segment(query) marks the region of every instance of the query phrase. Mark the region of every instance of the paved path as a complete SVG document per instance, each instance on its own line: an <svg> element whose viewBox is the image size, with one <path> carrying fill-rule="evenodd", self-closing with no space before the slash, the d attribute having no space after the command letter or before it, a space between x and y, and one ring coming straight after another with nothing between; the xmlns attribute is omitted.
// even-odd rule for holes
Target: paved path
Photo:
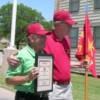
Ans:
<svg viewBox="0 0 100 100"><path fill-rule="evenodd" d="M5 89L0 87L0 100L14 100L15 94L15 93Z"/></svg>

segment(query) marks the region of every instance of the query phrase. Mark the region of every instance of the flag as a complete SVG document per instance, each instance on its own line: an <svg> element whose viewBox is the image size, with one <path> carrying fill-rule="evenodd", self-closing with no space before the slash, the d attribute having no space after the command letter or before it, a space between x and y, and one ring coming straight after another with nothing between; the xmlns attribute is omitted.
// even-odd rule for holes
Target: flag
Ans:
<svg viewBox="0 0 100 100"><path fill-rule="evenodd" d="M78 46L76 52L76 57L79 61L86 60L89 62L89 70L95 78L97 75L96 76L96 71L95 67L96 65L95 58L96 50L94 46L94 43L92 35L91 24L89 20L88 14L86 14L85 16L84 27L83 25L83 30L80 35L79 37Z"/></svg>

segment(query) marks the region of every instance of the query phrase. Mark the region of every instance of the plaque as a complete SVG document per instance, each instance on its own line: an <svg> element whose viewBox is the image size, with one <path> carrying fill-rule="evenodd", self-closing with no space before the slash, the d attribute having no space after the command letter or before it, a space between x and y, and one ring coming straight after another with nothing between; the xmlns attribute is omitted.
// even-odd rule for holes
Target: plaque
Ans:
<svg viewBox="0 0 100 100"><path fill-rule="evenodd" d="M35 90L37 92L49 92L53 90L53 57L50 55L37 55L36 60L36 65L39 69L39 74L35 82L36 85Z"/></svg>

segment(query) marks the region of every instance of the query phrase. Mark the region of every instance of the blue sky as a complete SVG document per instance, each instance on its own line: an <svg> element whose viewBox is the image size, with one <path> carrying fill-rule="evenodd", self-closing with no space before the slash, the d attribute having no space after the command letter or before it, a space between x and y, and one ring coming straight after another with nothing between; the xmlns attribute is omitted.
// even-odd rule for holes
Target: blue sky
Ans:
<svg viewBox="0 0 100 100"><path fill-rule="evenodd" d="M36 9L40 12L41 12L44 17L48 20L52 20L53 15L54 11L54 4L55 6L54 1L56 0L17 0L19 4L20 2L23 3L28 6L34 9ZM5 4L9 2L13 2L13 0L0 0L0 7Z"/></svg>

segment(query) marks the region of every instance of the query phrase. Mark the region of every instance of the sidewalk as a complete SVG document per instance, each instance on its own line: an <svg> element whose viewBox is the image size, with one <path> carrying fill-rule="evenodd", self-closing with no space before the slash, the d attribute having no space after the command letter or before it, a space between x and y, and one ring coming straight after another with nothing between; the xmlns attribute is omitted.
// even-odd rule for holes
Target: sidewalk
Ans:
<svg viewBox="0 0 100 100"><path fill-rule="evenodd" d="M5 89L0 87L0 100L14 100L15 94L15 93Z"/></svg>

